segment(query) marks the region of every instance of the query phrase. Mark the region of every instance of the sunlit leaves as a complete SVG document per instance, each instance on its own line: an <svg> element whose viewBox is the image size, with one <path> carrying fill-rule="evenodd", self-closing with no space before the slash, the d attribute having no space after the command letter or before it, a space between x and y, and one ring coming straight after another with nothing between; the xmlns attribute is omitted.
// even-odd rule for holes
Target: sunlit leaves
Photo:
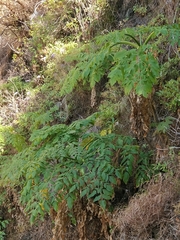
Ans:
<svg viewBox="0 0 180 240"><path fill-rule="evenodd" d="M23 151L19 155L15 155L13 161L18 161L21 165L13 175L16 180L23 179L21 195L21 202L26 205L26 211L31 214L31 223L40 216L44 216L45 212L48 212L52 205L56 211L60 201L65 200L69 208L72 208L77 198L82 198L91 199L105 209L108 203L114 196L114 189L120 181L128 184L132 177L137 184L143 183L147 178L147 174L149 165L149 161L144 162L143 153L138 163L137 159L141 152L134 139L128 136L123 136L110 132L104 134L91 132L90 130L95 122L98 113L96 113L86 119L76 121L69 125L62 124L50 126L46 126L33 132L30 138L31 142L31 146ZM118 159L114 163L113 159L116 154Z"/></svg>
<svg viewBox="0 0 180 240"><path fill-rule="evenodd" d="M170 44L178 43L179 28L176 26L170 27L163 26L165 27L145 27L120 30L95 39L97 50L93 49L91 53L84 54L75 67L69 74L63 85L61 92L62 95L73 90L79 81L89 85L92 89L97 82L101 80L104 75L108 76L110 84L113 85L116 83L120 84L127 95L133 90L138 95L146 97L152 92L154 84L155 85L160 74L160 66L154 50L157 46L156 43L162 34L163 35L169 37ZM129 41L129 36L131 36L131 41ZM141 41L138 41L140 37Z"/></svg>
<svg viewBox="0 0 180 240"><path fill-rule="evenodd" d="M158 80L156 80L159 75L160 68L157 60L156 60L151 52L146 52L146 49L144 47L140 47L137 49L133 49L126 51L125 50L118 52L114 54L114 65L110 70L108 77L111 79L109 80L111 85L115 84L117 82L122 86L123 86L125 93L128 94L133 90L139 95L143 95L143 96L147 97L149 93L151 93L153 86L157 81Z"/></svg>

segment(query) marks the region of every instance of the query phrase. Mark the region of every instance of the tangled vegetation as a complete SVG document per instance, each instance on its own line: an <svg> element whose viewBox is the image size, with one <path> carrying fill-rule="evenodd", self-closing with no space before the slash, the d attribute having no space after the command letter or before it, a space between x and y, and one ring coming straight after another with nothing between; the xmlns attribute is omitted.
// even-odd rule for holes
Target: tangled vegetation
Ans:
<svg viewBox="0 0 180 240"><path fill-rule="evenodd" d="M13 234L7 229L14 225L19 233L17 238L22 239L25 230L21 225L24 220L32 225L46 223L49 231L42 239L121 239L160 239L179 239L179 224L177 220L179 213L179 187L180 109L180 78L179 74L180 36L179 2L172 3L167 13L151 17L154 1L147 5L143 0L141 4L136 1L124 1L88 0L78 1L74 0L64 1L51 0L43 1L10 1L0 0L2 8L0 29L1 33L0 100L0 214L0 238ZM150 16L152 20L145 24L131 25L136 20L142 21Z"/></svg>

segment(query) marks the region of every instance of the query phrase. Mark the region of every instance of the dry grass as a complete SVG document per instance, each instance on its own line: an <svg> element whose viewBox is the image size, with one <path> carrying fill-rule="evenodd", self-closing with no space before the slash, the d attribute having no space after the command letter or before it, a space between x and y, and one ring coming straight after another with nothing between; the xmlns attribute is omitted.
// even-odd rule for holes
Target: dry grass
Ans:
<svg viewBox="0 0 180 240"><path fill-rule="evenodd" d="M14 122L13 121L17 119L18 115L24 111L27 107L30 101L31 101L31 97L30 94L24 94L24 92L19 92L14 90L13 92L8 91L1 91L0 89L0 91L3 101L0 105L0 124L5 125L10 125Z"/></svg>
<svg viewBox="0 0 180 240"><path fill-rule="evenodd" d="M172 180L169 176L167 179L163 179L163 176L160 176L157 182L152 182L148 185L147 190L143 193L132 198L126 209L117 209L114 215L113 220L115 226L114 230L112 234L112 238L118 240L148 240L152 239L165 240L173 240L180 239L180 223L177 212L180 213L180 211L175 212L174 210L178 200L178 194L179 186L177 186L178 178Z"/></svg>

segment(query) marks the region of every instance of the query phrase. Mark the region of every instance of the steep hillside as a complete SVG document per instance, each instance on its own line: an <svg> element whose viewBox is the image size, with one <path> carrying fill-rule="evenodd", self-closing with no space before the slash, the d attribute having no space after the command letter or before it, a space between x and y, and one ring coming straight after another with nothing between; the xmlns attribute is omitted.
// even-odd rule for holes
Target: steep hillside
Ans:
<svg viewBox="0 0 180 240"><path fill-rule="evenodd" d="M119 0L72 0L12 1L0 0L0 27L1 37L0 60L0 207L0 239L11 240L71 240L117 240L153 240L176 240L180 239L180 193L180 60L180 2L176 0L158 2L153 0L143 1Z"/></svg>

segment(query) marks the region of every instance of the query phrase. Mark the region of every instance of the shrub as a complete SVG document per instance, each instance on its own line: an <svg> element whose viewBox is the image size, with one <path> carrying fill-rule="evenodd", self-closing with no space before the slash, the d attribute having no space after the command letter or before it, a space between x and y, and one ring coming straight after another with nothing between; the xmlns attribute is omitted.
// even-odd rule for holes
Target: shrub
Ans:
<svg viewBox="0 0 180 240"><path fill-rule="evenodd" d="M134 13L137 13L142 16L145 16L147 12L147 7L143 7L143 6L136 4L138 5L134 5L133 8Z"/></svg>
<svg viewBox="0 0 180 240"><path fill-rule="evenodd" d="M149 161L149 154L147 153L137 145L132 137L118 135L113 133L102 135L93 130L93 124L96 114L86 119L74 122L69 126L62 124L50 126L46 126L39 130L33 131L30 140L33 144L13 157L11 166L7 169L6 163L2 175L4 184L20 184L22 188L21 195L21 199L22 203L26 204L26 210L30 212L32 223L39 214L43 216L45 212L49 212L51 205L57 210L59 201L66 200L69 208L72 208L74 202L80 195L80 198L92 198L94 202L99 203L102 208L107 208L107 202L113 198L114 194L114 188L120 180L126 184L133 178L137 187L150 178L152 173Z"/></svg>
<svg viewBox="0 0 180 240"><path fill-rule="evenodd" d="M143 27L131 29L125 29L121 31L115 31L106 35L96 38L93 44L88 46L88 50L90 46L91 51L84 52L79 54L79 61L74 68L70 72L64 82L61 92L62 95L71 92L77 85L79 81L89 84L92 89L102 78L104 76L108 76L110 84L113 85L117 82L124 90L128 95L131 91L135 91L137 95L142 95L146 98L152 92L153 86L157 83L157 79L160 75L160 66L157 57L158 48L155 43L150 44L150 40L155 42L162 35L168 36L169 40L172 45L179 42L178 33L179 35L179 29L176 24L172 27ZM142 35L144 32L144 41ZM94 49L94 44L97 46ZM133 41L129 41L130 38Z"/></svg>

